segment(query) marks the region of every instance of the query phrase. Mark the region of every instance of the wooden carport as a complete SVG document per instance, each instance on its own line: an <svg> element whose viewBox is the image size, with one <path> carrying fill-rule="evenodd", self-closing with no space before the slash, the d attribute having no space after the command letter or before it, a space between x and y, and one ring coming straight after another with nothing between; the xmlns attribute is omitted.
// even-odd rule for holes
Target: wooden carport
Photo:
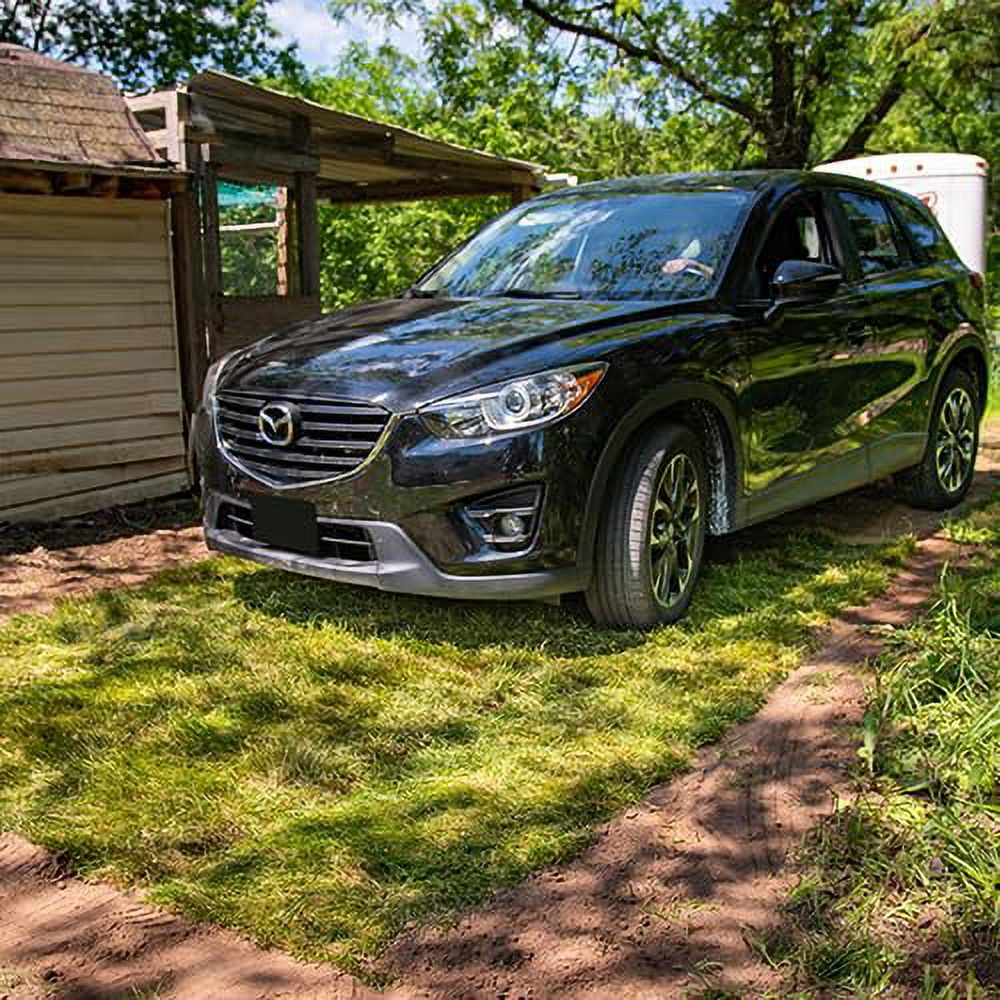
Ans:
<svg viewBox="0 0 1000 1000"><path fill-rule="evenodd" d="M288 95L217 72L203 72L176 89L132 97L128 103L156 149L194 178L190 190L172 200L177 311L184 362L184 394L189 411L196 406L207 363L229 350L250 342L280 326L320 314L320 255L317 202L365 203L441 197L503 195L519 201L531 196L542 186L542 168L532 163L490 155ZM278 272L275 294L247 296L229 293L223 285L219 192L222 183L280 185Z"/></svg>

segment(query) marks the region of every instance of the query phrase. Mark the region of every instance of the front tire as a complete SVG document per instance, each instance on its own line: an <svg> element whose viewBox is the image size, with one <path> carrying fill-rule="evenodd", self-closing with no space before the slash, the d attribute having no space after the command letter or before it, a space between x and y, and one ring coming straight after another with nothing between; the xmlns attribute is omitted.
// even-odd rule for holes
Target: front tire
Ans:
<svg viewBox="0 0 1000 1000"><path fill-rule="evenodd" d="M956 368L948 372L943 379L934 407L926 451L920 464L895 476L896 491L903 501L914 507L932 510L944 510L960 502L969 490L973 477L978 444L979 424L978 394L974 380L966 371Z"/></svg>
<svg viewBox="0 0 1000 1000"><path fill-rule="evenodd" d="M708 500L708 480L705 460L697 436L681 425L662 425L643 435L627 455L617 489L605 511L598 534L593 581L586 593L587 606L597 623L617 627L648 628L676 621L685 613L693 595L703 558Z"/></svg>

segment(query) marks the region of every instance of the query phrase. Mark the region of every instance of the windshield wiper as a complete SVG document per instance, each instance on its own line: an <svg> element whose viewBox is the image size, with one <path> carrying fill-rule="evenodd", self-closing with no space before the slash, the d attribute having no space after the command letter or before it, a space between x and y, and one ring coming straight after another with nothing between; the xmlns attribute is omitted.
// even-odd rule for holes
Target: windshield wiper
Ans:
<svg viewBox="0 0 1000 1000"><path fill-rule="evenodd" d="M580 293L568 290L553 290L547 291L533 290L516 287L511 287L491 294L500 297L535 299L581 299Z"/></svg>
<svg viewBox="0 0 1000 1000"><path fill-rule="evenodd" d="M406 293L406 297L421 299L430 299L435 298L441 295L441 290L437 289L427 289L416 287L410 287Z"/></svg>

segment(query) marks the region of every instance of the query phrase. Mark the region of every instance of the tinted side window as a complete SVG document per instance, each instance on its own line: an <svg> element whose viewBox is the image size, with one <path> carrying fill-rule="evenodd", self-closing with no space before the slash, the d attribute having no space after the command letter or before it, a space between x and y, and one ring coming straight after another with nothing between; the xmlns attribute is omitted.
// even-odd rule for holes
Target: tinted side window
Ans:
<svg viewBox="0 0 1000 1000"><path fill-rule="evenodd" d="M954 254L944 234L927 209L915 202L900 199L893 202L897 213L921 259L928 261L952 259Z"/></svg>
<svg viewBox="0 0 1000 1000"><path fill-rule="evenodd" d="M821 214L813 205L810 199L802 198L783 208L771 226L764 244L758 254L754 271L749 283L751 297L766 297L773 274L779 265L787 260L807 260L815 262L832 263L826 229Z"/></svg>
<svg viewBox="0 0 1000 1000"><path fill-rule="evenodd" d="M901 244L893 220L885 203L879 198L859 193L839 191L837 197L846 215L859 256L862 270L866 276L894 270L904 266L909 260Z"/></svg>

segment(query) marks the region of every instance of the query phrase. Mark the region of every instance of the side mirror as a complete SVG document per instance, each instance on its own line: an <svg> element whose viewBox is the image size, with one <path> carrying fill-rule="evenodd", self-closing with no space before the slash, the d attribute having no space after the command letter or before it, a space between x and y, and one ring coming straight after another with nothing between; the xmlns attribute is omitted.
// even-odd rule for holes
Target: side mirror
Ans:
<svg viewBox="0 0 1000 1000"><path fill-rule="evenodd" d="M842 282L843 276L840 270L828 264L810 261L793 259L782 262L777 268L771 280L771 294L773 305L819 301L833 294Z"/></svg>

